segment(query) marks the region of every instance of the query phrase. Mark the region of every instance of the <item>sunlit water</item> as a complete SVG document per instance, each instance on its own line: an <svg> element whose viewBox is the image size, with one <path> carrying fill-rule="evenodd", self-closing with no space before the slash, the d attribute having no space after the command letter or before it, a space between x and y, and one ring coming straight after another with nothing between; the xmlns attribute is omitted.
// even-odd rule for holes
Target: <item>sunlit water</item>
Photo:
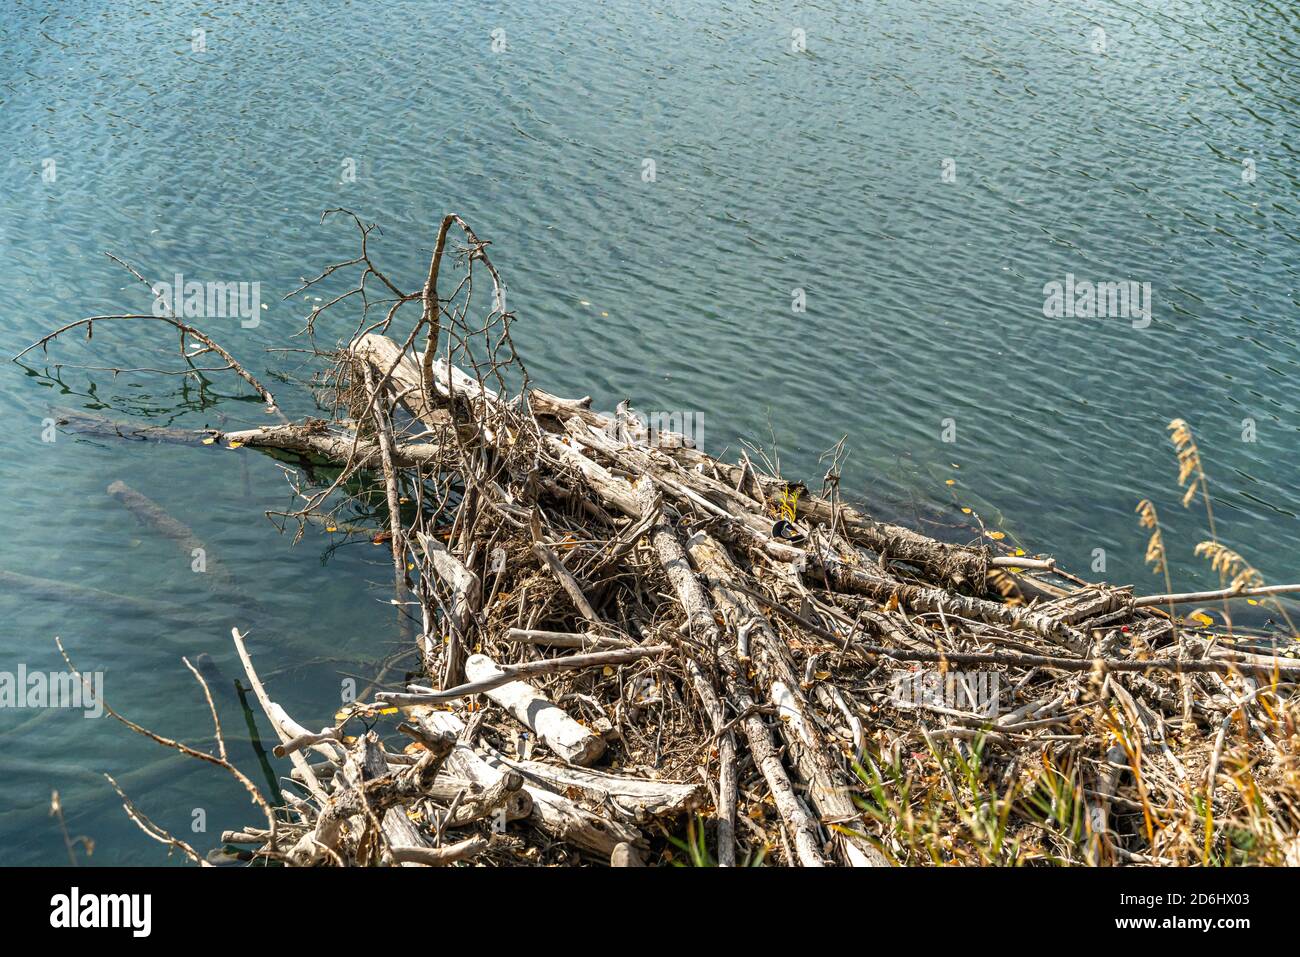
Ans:
<svg viewBox="0 0 1300 957"><path fill-rule="evenodd" d="M112 251L150 276L260 281L269 306L256 329L217 319L204 326L274 388L289 415L310 413L299 354L283 353L312 303L280 300L300 278L353 253L350 226L318 223L322 209L344 204L384 227L372 251L408 288L419 286L438 215L455 210L472 222L507 278L520 348L536 381L557 394L591 394L600 409L630 397L639 409L701 411L708 448L737 450L742 437L779 453L785 473L821 481L820 453L847 435L843 488L884 515L965 539L973 517L1087 575L1104 548L1107 579L1156 591L1133 506L1148 495L1162 513L1176 586L1217 584L1191 549L1206 536L1203 508L1182 509L1165 423L1180 415L1196 429L1211 480L1219 535L1278 582L1300 577L1297 415L1297 10L1286 3L821 2L803 5L618 3L301 3L7 4L0 16L0 236L0 350L8 357L52 327L89 314L149 311L148 292L103 254ZM201 740L211 731L196 685L179 658L206 652L229 677L239 673L228 629L241 625L273 694L306 725L327 724L346 676L368 676L398 643L385 596L385 550L362 543L335 550L321 531L294 547L261 514L291 505L283 470L258 453L42 436L44 418L78 407L183 428L261 424L261 405L231 376L204 392L181 378L73 367L175 368L174 338L149 325L119 325L0 370L0 570L135 598L153 609L0 586L0 671L61 669L56 634L82 669L103 672L109 703L164 734ZM59 789L70 833L95 839L93 862L161 862L166 852L132 827L102 775L110 772L147 814L207 851L225 828L257 821L257 812L222 773L170 754L110 721L50 710L0 710L0 863L61 863L69 858L48 800ZM1151 282L1153 321L1043 317L1044 284L1070 273L1083 280ZM185 522L235 577L239 593L214 592L176 545L155 535L105 492L120 479ZM248 737L236 699L218 701L232 738ZM356 315L342 313L321 334L344 337ZM248 744L234 743L242 765L257 774Z"/></svg>

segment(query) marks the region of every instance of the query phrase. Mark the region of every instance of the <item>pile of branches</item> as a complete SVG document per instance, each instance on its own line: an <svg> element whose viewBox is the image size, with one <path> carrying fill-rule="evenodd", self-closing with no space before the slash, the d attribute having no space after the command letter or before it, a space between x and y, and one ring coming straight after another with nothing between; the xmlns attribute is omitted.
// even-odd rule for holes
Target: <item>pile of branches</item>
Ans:
<svg viewBox="0 0 1300 957"><path fill-rule="evenodd" d="M330 361L316 387L325 417L201 436L206 443L266 449L294 457L295 521L368 534L391 550L394 605L417 662L392 691L377 685L316 732L278 706L258 678L239 629L232 632L250 682L291 766L282 806L271 806L220 751L191 751L241 777L264 810L265 825L223 835L244 860L300 865L756 863L865 866L936 861L1146 863L1221 860L1233 853L1230 817L1281 855L1295 853L1300 807L1294 800L1296 728L1289 699L1300 665L1186 627L1177 606L1284 590L1235 587L1220 592L1136 597L1131 588L1082 581L1045 556L1001 553L977 532L969 543L942 542L873 518L841 500L834 467L817 493L787 478L756 448L724 463L676 433L645 434L626 404L610 415L533 387L512 345L505 289L483 243L458 216L443 219L426 280L407 294L372 263L362 221L360 254L306 282L300 293L353 266L359 283L314 310L304 332L313 337L326 310L359 305L360 321L342 345L314 352ZM219 354L277 410L273 396L222 348ZM128 800L128 810L160 839L202 857L148 821ZM444 259L454 262L458 283L440 291ZM382 527L365 527L348 512L377 516Z"/></svg>

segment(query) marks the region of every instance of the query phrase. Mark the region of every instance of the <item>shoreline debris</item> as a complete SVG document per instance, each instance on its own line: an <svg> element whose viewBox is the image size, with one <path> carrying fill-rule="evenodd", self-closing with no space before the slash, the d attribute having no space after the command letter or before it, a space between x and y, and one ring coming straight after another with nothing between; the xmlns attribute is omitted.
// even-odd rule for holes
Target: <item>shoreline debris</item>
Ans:
<svg viewBox="0 0 1300 957"><path fill-rule="evenodd" d="M1045 556L1000 553L991 545L942 542L873 518L831 490L825 497L752 462L723 463L672 432L630 440L619 419L533 387L512 343L504 287L484 243L460 217L444 217L423 288L405 293L370 259L371 226L342 210L358 227L362 250L303 285L309 289L348 265L361 271L358 284L329 303L358 302L361 318L343 345L328 350L317 398L330 417L206 434L209 446L267 449L330 464L329 480L298 473L291 521L337 523L363 489L382 517L374 538L392 551L393 603L420 656L403 692L379 691L315 732L293 718L268 694L236 627L233 634L249 683L293 768L269 826L227 831L245 860L296 865L613 864L626 867L675 859L687 831L692 861L857 866L931 862L1182 863L1282 859L1300 834L1294 659L1238 649L1211 632L1195 631L1162 606L1297 591L1298 585L1138 597L1131 588L1082 581ZM278 412L274 398L206 335L199 342L221 356ZM446 295L438 286L446 256L458 256L458 282ZM304 332L314 338L329 306L313 310ZM408 303L418 317L405 329L398 321Z"/></svg>

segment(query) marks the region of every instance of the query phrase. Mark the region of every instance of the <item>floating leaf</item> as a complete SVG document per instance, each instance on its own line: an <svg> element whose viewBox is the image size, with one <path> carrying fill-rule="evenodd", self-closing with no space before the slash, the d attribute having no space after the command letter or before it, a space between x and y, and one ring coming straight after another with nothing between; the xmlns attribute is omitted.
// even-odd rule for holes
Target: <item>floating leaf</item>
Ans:
<svg viewBox="0 0 1300 957"><path fill-rule="evenodd" d="M231 449L237 449L243 446L244 443L237 441L231 441L226 448Z"/></svg>
<svg viewBox="0 0 1300 957"><path fill-rule="evenodd" d="M210 436L202 439L202 444L206 445L210 445L215 444L217 438Z"/></svg>
<svg viewBox="0 0 1300 957"><path fill-rule="evenodd" d="M997 540L1001 540L1005 537L1005 533L1001 531L989 531L987 534L990 539Z"/></svg>

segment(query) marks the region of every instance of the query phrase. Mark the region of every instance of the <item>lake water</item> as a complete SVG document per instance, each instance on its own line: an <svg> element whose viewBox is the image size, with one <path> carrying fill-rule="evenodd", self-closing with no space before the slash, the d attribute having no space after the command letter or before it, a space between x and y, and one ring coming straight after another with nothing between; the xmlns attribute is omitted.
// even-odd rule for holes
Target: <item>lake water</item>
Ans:
<svg viewBox="0 0 1300 957"><path fill-rule="evenodd" d="M880 514L960 538L968 507L1030 552L1049 552L1079 572L1156 591L1133 506L1148 495L1162 514L1176 588L1218 584L1192 549L1206 534L1203 508L1182 509L1166 422L1179 415L1195 428L1210 477L1219 535L1277 583L1300 578L1297 386L1300 16L1290 3L968 1L803 3L385 3L9 3L0 14L0 314L0 352L10 357L46 331L89 314L149 311L149 293L103 253L112 251L149 276L260 282L268 307L256 329L217 319L204 326L273 389L290 416L311 413L300 354L264 351L290 345L312 303L279 297L355 247L350 226L318 223L323 209L344 205L384 227L371 251L410 288L422 282L438 216L458 211L488 240L509 287L518 343L535 380L551 392L702 414L706 446L737 451L742 438L778 450L785 473L821 482L820 452L847 436L842 488ZM292 505L282 468L258 453L42 435L45 418L78 408L185 429L265 423L259 402L232 376L205 391L179 377L85 368L176 369L175 339L149 324L119 323L0 368L0 570L138 600L113 602L0 582L0 671L61 669L56 634L82 670L103 672L106 700L129 717L167 735L200 740L210 732L206 710L180 656L207 653L226 675L239 674L228 630L240 625L273 695L308 726L326 725L347 676L367 677L399 643L385 598L386 550L364 543L331 550L324 532L293 546L261 514ZM49 793L59 790L70 835L94 838L93 863L161 863L166 851L134 829L102 775L110 772L145 812L205 850L258 812L222 773L171 754L112 722L67 711L0 709L0 864L68 861ZM1151 319L1044 317L1044 284L1077 280L1151 283ZM215 593L182 550L140 523L105 490L121 480L189 526L237 584ZM338 313L321 338L346 336L356 314ZM226 699L222 717L246 738L237 700ZM1104 548L1105 576L1088 569Z"/></svg>

